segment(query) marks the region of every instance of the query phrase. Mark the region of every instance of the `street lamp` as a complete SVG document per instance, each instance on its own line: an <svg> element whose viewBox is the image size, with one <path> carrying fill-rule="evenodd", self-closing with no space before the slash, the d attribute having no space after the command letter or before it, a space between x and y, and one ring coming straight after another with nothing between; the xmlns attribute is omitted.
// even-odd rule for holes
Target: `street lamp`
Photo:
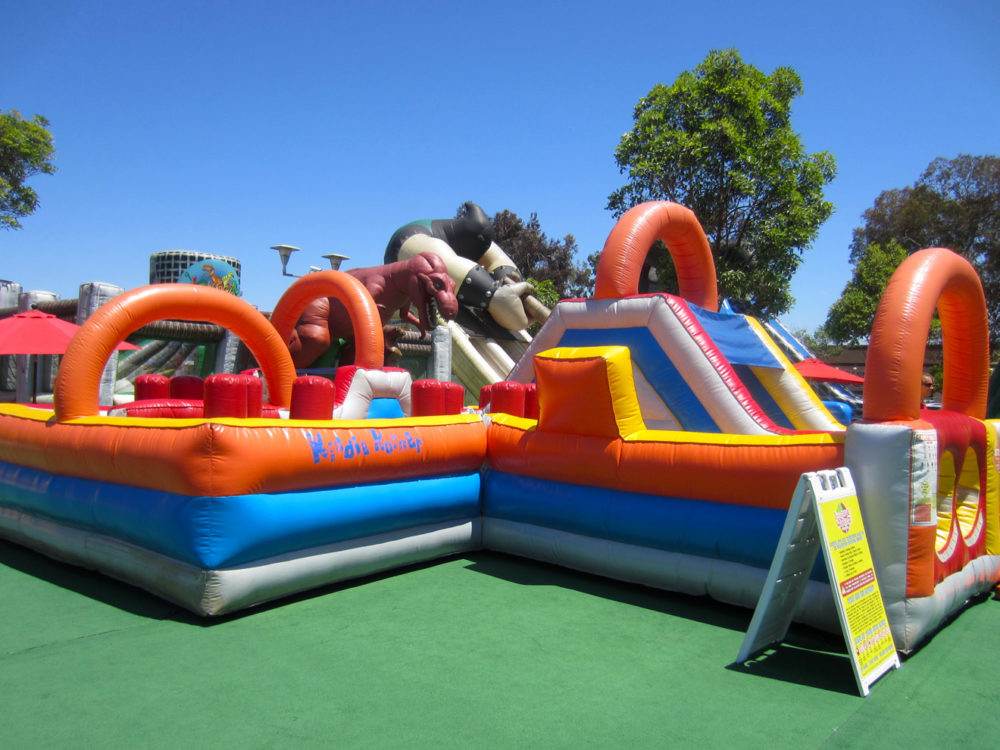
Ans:
<svg viewBox="0 0 1000 750"><path fill-rule="evenodd" d="M287 272L287 264L291 253L301 249L297 247L288 245L278 245L274 246L271 246L271 249L275 249L280 255L282 266L282 273L284 276L297 277L296 275Z"/></svg>
<svg viewBox="0 0 1000 750"><path fill-rule="evenodd" d="M334 253L332 254L326 254L322 256L328 260L332 270L338 270L344 260L348 260L350 256Z"/></svg>
<svg viewBox="0 0 1000 750"><path fill-rule="evenodd" d="M301 250L297 247L288 245L276 245L270 247L279 253L282 264L282 275L299 279L300 275L287 272L287 263L292 253ZM349 259L349 255L335 254L328 254L321 256L328 260L333 270L338 270L343 261ZM317 272L322 270L320 267L309 265L309 272Z"/></svg>

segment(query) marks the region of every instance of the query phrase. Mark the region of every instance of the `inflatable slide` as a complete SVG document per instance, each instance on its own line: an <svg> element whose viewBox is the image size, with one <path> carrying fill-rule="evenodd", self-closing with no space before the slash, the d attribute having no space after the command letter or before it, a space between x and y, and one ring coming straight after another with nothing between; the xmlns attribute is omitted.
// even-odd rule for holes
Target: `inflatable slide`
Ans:
<svg viewBox="0 0 1000 750"><path fill-rule="evenodd" d="M599 264L595 299L560 302L506 382L485 389L480 402L491 411L484 495L485 546L622 579L755 607L796 484L802 473L847 466L853 472L897 648L909 651L971 597L991 589L1000 578L1000 526L995 423L983 422L988 355L982 287L969 264L951 251L934 249L915 254L897 271L883 301L871 339L862 420L845 429L830 414L760 324L752 318L718 312L712 251L693 213L672 203L649 203L627 211L609 237ZM936 414L920 408L918 385L927 331L936 304L945 334L945 408ZM665 241L677 268L681 295L637 295L638 276L645 254L656 239ZM825 629L838 628L828 583L817 568L796 618Z"/></svg>
<svg viewBox="0 0 1000 750"><path fill-rule="evenodd" d="M560 302L508 379L528 383L535 378L533 356L552 347L627 346L631 354L633 373L643 419L648 428L697 432L778 435L794 430L844 430L754 318L708 310L673 295L645 295L613 300L577 300Z"/></svg>

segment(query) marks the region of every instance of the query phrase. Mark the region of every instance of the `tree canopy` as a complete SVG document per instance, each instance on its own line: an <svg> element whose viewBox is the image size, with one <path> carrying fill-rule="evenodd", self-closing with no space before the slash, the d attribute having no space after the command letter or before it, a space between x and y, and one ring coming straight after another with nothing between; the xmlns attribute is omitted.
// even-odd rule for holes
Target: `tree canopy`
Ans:
<svg viewBox="0 0 1000 750"><path fill-rule="evenodd" d="M493 233L493 240L512 260L524 279L536 285L535 296L549 308L562 298L592 296L594 277L599 251L591 254L586 263L577 264L574 259L578 249L575 238L572 234L567 234L560 240L551 239L542 231L537 213L532 212L526 221L511 210L505 209L495 214L490 220ZM467 208L464 204L458 208L455 217L460 218L465 215Z"/></svg>
<svg viewBox="0 0 1000 750"><path fill-rule="evenodd" d="M891 273L907 254L928 247L945 247L960 253L972 263L983 281L992 331L1000 331L1000 158L993 156L972 156L963 154L953 159L938 158L932 161L913 185L881 192L862 216L862 225L854 230L850 258L855 268L854 276L830 311L824 327L833 340L844 342L867 338L872 324L875 308ZM869 269L891 261L895 263L879 284ZM889 260L884 253L891 245L900 249ZM869 280L860 292L858 284L859 272Z"/></svg>
<svg viewBox="0 0 1000 750"><path fill-rule="evenodd" d="M912 186L884 191L875 200L873 207L865 211L862 217L863 225L854 231L851 247L851 261L856 263L869 245L895 239L909 254L925 247L938 246L947 247L963 254L973 263L982 266L1000 264L1000 158L993 156L974 156L962 154L953 159L938 158L932 161Z"/></svg>
<svg viewBox="0 0 1000 750"><path fill-rule="evenodd" d="M852 345L868 337L879 301L891 275L908 254L896 239L890 238L884 245L880 243L870 244L855 265L852 277L839 298L830 309L827 320L822 330L826 337L837 343Z"/></svg>
<svg viewBox="0 0 1000 750"><path fill-rule="evenodd" d="M48 129L49 122L40 115L36 115L30 120L25 120L16 110L0 113L0 229L18 229L23 227L17 219L28 216L37 208L39 200L36 192L24 183L35 174L52 174L56 169L51 162L54 151L52 136Z"/></svg>
<svg viewBox="0 0 1000 750"><path fill-rule="evenodd" d="M511 258L523 276L538 282L550 282L557 299L568 295L577 271L574 265L574 257L577 251L576 241L571 233L559 240L549 239L541 229L537 214L533 212L527 221L507 209L496 213L492 220L494 240Z"/></svg>
<svg viewBox="0 0 1000 750"><path fill-rule="evenodd" d="M614 153L621 172L629 177L627 183L609 196L608 207L617 217L636 204L651 200L670 200L692 208L704 227L715 257L721 295L742 301L751 313L774 316L791 307L790 281L806 250L833 209L823 197L823 189L836 175L835 159L828 152L806 154L801 138L791 127L791 101L802 93L802 80L792 68L778 67L770 76L743 62L736 50L712 51L695 70L682 72L671 86L658 84L634 107L634 128L623 135ZM665 268L660 277L671 275Z"/></svg>

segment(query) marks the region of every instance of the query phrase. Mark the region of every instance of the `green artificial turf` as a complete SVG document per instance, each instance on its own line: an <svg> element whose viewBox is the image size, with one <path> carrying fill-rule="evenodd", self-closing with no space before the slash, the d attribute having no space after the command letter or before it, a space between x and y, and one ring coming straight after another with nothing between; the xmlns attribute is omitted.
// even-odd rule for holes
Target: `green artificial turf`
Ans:
<svg viewBox="0 0 1000 750"><path fill-rule="evenodd" d="M840 638L794 626L787 642L746 668L733 666L751 611L638 587L501 555L479 553L324 589L220 620L202 620L136 589L0 541L0 587L5 602L0 627L0 747L618 747L985 747L994 745L1000 726L997 707L1000 642L1000 604L990 599L968 609L862 699Z"/></svg>

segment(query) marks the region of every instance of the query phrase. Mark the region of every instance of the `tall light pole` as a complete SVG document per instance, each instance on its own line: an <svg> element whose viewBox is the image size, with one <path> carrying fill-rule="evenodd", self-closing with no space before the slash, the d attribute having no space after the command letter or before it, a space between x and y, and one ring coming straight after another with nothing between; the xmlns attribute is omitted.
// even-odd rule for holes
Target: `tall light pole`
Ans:
<svg viewBox="0 0 1000 750"><path fill-rule="evenodd" d="M288 245L276 245L271 247L271 249L275 249L280 255L282 266L282 276L296 277L296 275L287 272L287 264L291 253L301 249L297 247Z"/></svg>
<svg viewBox="0 0 1000 750"><path fill-rule="evenodd" d="M326 258L329 262L332 270L339 270L342 262L349 259L349 256L335 253L330 254L324 254L322 257Z"/></svg>
<svg viewBox="0 0 1000 750"><path fill-rule="evenodd" d="M282 264L282 275L299 279L300 275L291 273L287 271L287 267L288 261L292 253L301 250L298 247L289 245L276 245L270 247L279 253ZM331 269L335 270L339 270L341 264L344 260L348 260L349 256L335 253L322 255L329 261ZM322 271L319 267L310 265L309 270L311 272Z"/></svg>

